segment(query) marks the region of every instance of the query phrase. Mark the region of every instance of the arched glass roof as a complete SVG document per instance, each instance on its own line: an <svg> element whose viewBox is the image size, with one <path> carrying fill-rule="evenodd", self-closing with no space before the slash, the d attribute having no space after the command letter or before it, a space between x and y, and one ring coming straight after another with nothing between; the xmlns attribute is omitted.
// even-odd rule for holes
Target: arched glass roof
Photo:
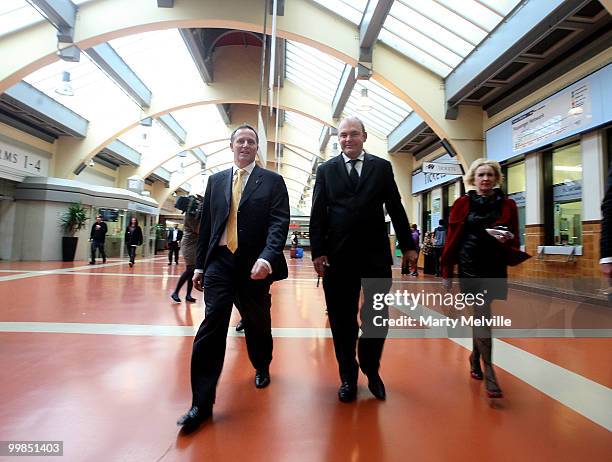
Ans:
<svg viewBox="0 0 612 462"><path fill-rule="evenodd" d="M520 0L394 0L377 39L443 78L453 71L500 23L519 4ZM211 172L225 168L233 158L228 146L229 130L216 105L202 105L172 111L169 115L187 134L182 143L169 130L168 125L155 120L149 130L137 125L118 138L143 156L161 156L163 167L173 174L180 174L188 166L202 161L201 155L215 154L206 163ZM205 86L215 84L204 81L179 29L169 29L135 34L113 40L107 43L151 92L154 99L161 94L178 97L196 94ZM82 50L80 63L58 61L28 75L24 80L56 101L89 120L102 117L113 117L115 106L133 107L135 113L142 112L141 103L134 99ZM307 96L330 106L341 89L343 73L348 69L345 63L312 47L296 41L285 40L284 77ZM384 140L412 111L411 107L374 79L356 81L336 115L361 117L369 134ZM320 153L310 152L303 147L285 145L280 170L287 180L293 207L309 199L312 180L312 167ZM0 4L0 36L44 20L43 16L25 0L3 0ZM316 3L326 11L331 11L358 27L366 10L379 0L303 0ZM284 122L303 136L305 146L316 146L323 132L323 123L292 111L284 111ZM56 93L64 72L69 72L74 97ZM365 89L369 98L370 110L364 110L361 99ZM191 152L189 147L214 140L225 140L201 146L201 151ZM72 0L78 5L92 0ZM142 137L147 130L147 141Z"/></svg>
<svg viewBox="0 0 612 462"><path fill-rule="evenodd" d="M379 39L386 44L444 78L453 71L473 49L480 44L497 25L519 4L519 0L395 0L380 32ZM355 24L359 24L367 5L367 1L312 0ZM379 0L369 0L374 3Z"/></svg>

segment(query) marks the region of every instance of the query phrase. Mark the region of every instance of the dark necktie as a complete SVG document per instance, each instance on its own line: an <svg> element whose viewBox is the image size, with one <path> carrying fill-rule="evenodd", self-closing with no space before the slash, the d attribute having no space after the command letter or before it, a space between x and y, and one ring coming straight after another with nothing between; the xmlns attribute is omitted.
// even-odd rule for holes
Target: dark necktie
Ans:
<svg viewBox="0 0 612 462"><path fill-rule="evenodd" d="M359 182L359 175L356 168L356 164L361 160L359 159L353 159L349 161L351 168L349 175L353 189L356 189Z"/></svg>

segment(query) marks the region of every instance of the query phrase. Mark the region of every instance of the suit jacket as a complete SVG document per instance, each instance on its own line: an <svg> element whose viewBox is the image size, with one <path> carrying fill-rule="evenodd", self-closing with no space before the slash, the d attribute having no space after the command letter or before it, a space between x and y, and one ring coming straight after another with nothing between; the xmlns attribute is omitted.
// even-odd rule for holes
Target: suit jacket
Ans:
<svg viewBox="0 0 612 462"><path fill-rule="evenodd" d="M607 183L607 190L601 207L602 215L601 235L600 242L600 258L612 257L612 168L610 168Z"/></svg>
<svg viewBox="0 0 612 462"><path fill-rule="evenodd" d="M258 258L263 258L271 264L273 272L270 276L272 280L283 280L289 275L283 251L288 233L290 216L288 192L282 177L276 173L262 168L256 165L250 175L244 188L238 210L237 226L238 230L238 243L237 256L250 268ZM197 254L196 267L205 270L210 262L213 251L218 245L226 226L230 210L233 169L229 169L212 175L209 179L204 197Z"/></svg>
<svg viewBox="0 0 612 462"><path fill-rule="evenodd" d="M449 219L449 224L444 249L441 257L442 273L444 278L453 278L454 265L458 262L458 256L463 234L463 227L470 210L470 198L467 194L458 198L452 206ZM520 249L520 245L518 221L518 213L515 201L504 197L502 205L501 214L494 226L506 226L510 232L514 235L513 239L503 244L506 251L507 264L513 266L531 257Z"/></svg>
<svg viewBox="0 0 612 462"><path fill-rule="evenodd" d="M390 216L402 251L414 250L415 246L411 236L409 222L403 207L390 162L370 154L366 152L357 189L352 187L343 156L339 155L322 164L317 171L310 221L310 240L313 259L323 255L327 256L331 265L334 260L354 261L355 257L366 265L382 266L393 264L383 204Z"/></svg>
<svg viewBox="0 0 612 462"><path fill-rule="evenodd" d="M171 243L173 238L173 234L174 228L167 232L167 236L166 239L168 243ZM179 243L182 239L183 235L183 231L179 229L178 230L177 236L177 240Z"/></svg>

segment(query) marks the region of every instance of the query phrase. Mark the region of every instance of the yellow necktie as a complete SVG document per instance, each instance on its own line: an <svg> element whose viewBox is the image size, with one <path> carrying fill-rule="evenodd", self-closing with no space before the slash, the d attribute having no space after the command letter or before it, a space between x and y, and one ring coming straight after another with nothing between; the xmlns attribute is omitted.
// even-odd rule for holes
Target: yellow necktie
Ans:
<svg viewBox="0 0 612 462"><path fill-rule="evenodd" d="M237 213L242 194L243 179L246 172L244 169L238 169L234 178L232 186L231 206L227 224L227 247L233 254L238 247L237 218Z"/></svg>

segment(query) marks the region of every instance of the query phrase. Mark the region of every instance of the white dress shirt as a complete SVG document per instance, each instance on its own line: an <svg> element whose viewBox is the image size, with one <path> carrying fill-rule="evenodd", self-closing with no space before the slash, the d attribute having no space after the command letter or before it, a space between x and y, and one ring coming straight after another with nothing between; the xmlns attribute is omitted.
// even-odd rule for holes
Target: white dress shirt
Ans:
<svg viewBox="0 0 612 462"><path fill-rule="evenodd" d="M245 188L249 178L255 166L255 160L250 164L243 168L246 172L243 176L242 191L243 192ZM227 226L226 226L221 237L218 246L227 246ZM270 275L272 272L272 268L270 263L266 260L262 258L258 258L257 261L261 261L265 264ZM232 184L240 167L234 164L232 168ZM193 273L203 273L203 269L197 267Z"/></svg>
<svg viewBox="0 0 612 462"><path fill-rule="evenodd" d="M356 169L359 176L361 176L361 172L362 170L365 157L365 151L362 151L362 152L356 159L360 160L360 162L356 162L355 165L355 169ZM341 154L345 163L346 168L349 175L349 177L351 172L352 168L352 167L350 163L351 159L342 152Z"/></svg>
<svg viewBox="0 0 612 462"><path fill-rule="evenodd" d="M243 192L245 187L252 172L255 166L255 161L248 165L243 169L247 172L243 174L242 191ZM219 246L223 246L227 245L227 226L226 226L221 237L219 242ZM237 173L240 168L234 164L232 168L233 169L232 176L232 185Z"/></svg>

